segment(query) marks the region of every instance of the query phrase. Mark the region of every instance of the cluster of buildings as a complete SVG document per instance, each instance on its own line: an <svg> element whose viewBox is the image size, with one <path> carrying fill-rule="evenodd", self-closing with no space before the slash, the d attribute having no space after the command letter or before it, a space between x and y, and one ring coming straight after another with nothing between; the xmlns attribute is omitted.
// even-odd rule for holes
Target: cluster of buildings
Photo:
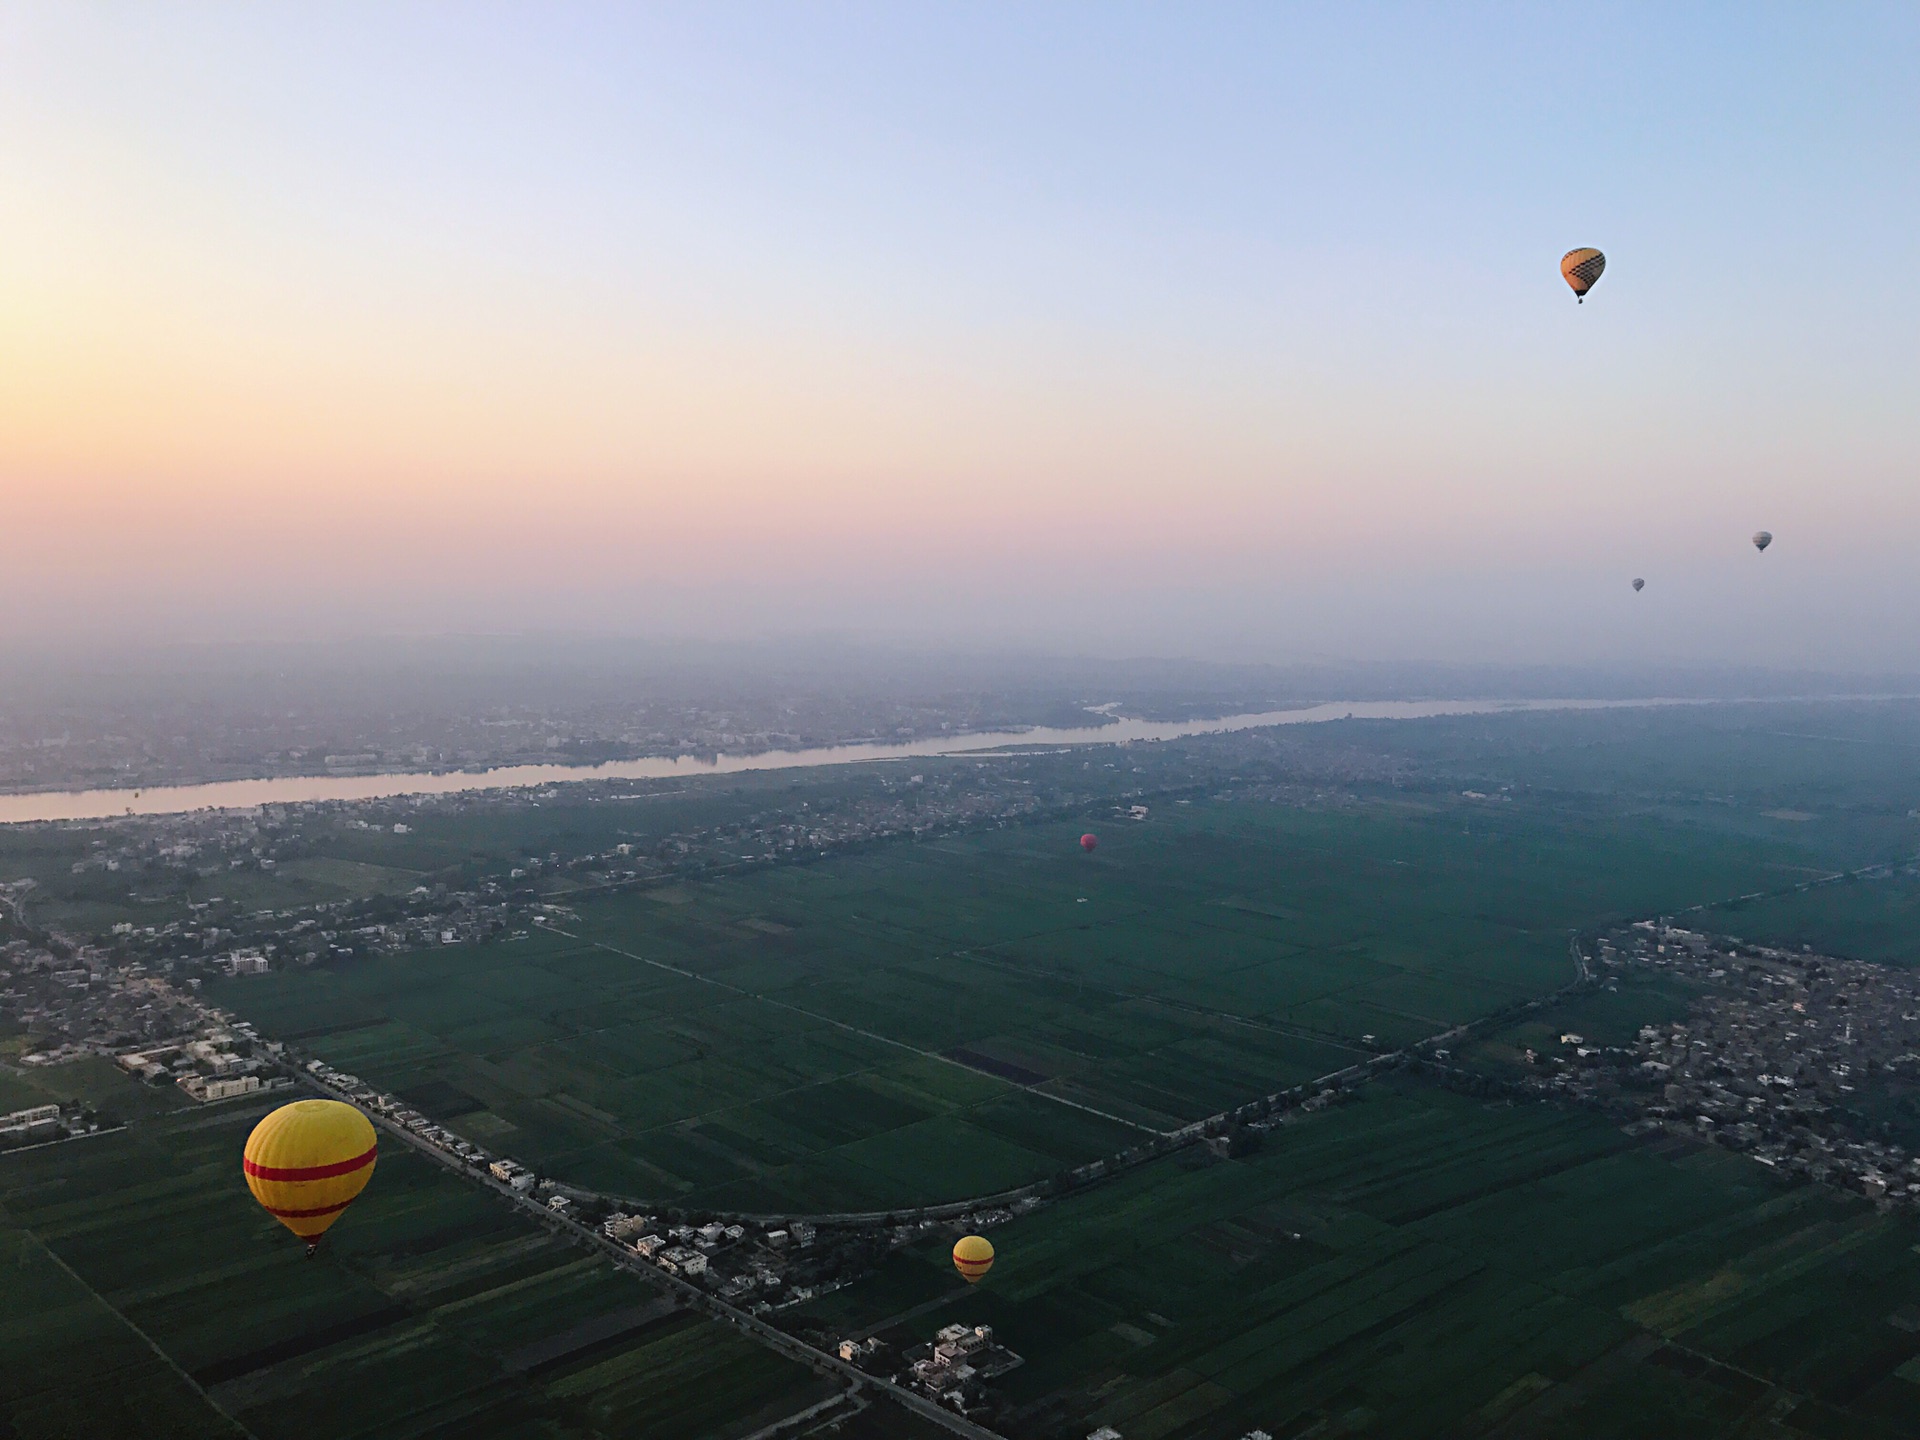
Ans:
<svg viewBox="0 0 1920 1440"><path fill-rule="evenodd" d="M201 1041L252 1045L253 1035L138 961L129 962L107 949L55 934L40 940L15 939L0 945L0 1014L27 1032L33 1046L20 1059L27 1066L57 1065L91 1056L119 1056L126 1052L167 1051ZM182 1064L174 1074L217 1073L206 1066Z"/></svg>
<svg viewBox="0 0 1920 1440"><path fill-rule="evenodd" d="M724 1300L759 1314L810 1299L832 1286L796 1283L796 1271L806 1271L804 1278L815 1279L811 1257L798 1254L813 1249L817 1234L816 1226L798 1220L782 1226L750 1225L713 1220L697 1225L689 1223L667 1224L650 1215L632 1215L616 1211L601 1224L602 1233L668 1273L700 1284Z"/></svg>
<svg viewBox="0 0 1920 1440"><path fill-rule="evenodd" d="M0 1014L27 1030L32 1046L19 1059L28 1068L59 1066L92 1057L110 1058L132 1077L151 1084L174 1083L197 1101L212 1101L291 1085L275 1063L279 1045L261 1041L251 1026L181 990L139 962L125 962L110 951L57 933L44 933L33 939L14 938L0 945ZM1 1133L0 1147L88 1132L99 1127L99 1117L82 1108L64 1117L58 1107L41 1106L0 1121L0 1132L27 1128L19 1133Z"/></svg>
<svg viewBox="0 0 1920 1440"><path fill-rule="evenodd" d="M89 1116L79 1107L64 1107L58 1103L47 1103L0 1114L0 1151L67 1138L73 1135L92 1133L100 1128L98 1120Z"/></svg>
<svg viewBox="0 0 1920 1440"><path fill-rule="evenodd" d="M293 908L252 910L220 896L182 903L185 915L142 927L123 921L112 933L113 947L158 972L192 979L267 973L277 969L502 937L527 924L539 907L529 898L516 901L502 885L483 883L471 891L421 885L405 896L378 895Z"/></svg>
<svg viewBox="0 0 1920 1440"><path fill-rule="evenodd" d="M129 880L194 877L207 880L240 870L270 870L301 853L300 807L274 805L239 811L194 811L99 827L84 856L70 863L71 874L82 875L95 871L122 876Z"/></svg>
<svg viewBox="0 0 1920 1440"><path fill-rule="evenodd" d="M894 1377L896 1383L905 1384L963 1413L985 1400L983 1383L1024 1363L1021 1356L995 1342L991 1325L951 1324L939 1330L932 1341L903 1353L906 1369Z"/></svg>
<svg viewBox="0 0 1920 1440"><path fill-rule="evenodd" d="M532 882L555 874L586 883L623 883L710 871L738 865L798 859L895 838L927 836L964 828L1004 824L1055 810L1073 810L1091 801L1094 791L1036 778L1025 763L1017 759L901 776L882 775L866 792L795 801L722 824L619 843L604 851L524 860L506 878L513 882ZM1144 807L1122 808L1129 818L1144 818ZM636 798L609 793L609 801Z"/></svg>
<svg viewBox="0 0 1920 1440"><path fill-rule="evenodd" d="M170 1080L194 1099L204 1103L290 1087L293 1081L279 1071L280 1043L260 1041L250 1026L211 1009L203 1014L206 1024L201 1035L162 1044L120 1051L115 1058L122 1069L148 1084Z"/></svg>
<svg viewBox="0 0 1920 1440"><path fill-rule="evenodd" d="M1858 1191L1876 1200L1920 1206L1920 1158L1880 1120L1888 1093L1920 1085L1920 977L1909 971L1713 936L1659 922L1642 922L1599 941L1597 961L1601 975L1636 967L1671 973L1698 989L1685 1021L1646 1025L1628 1045L1604 1045L1569 1031L1546 1053L1526 1056L1541 1072L1538 1089L1631 1111L1640 1121L1741 1151L1769 1167Z"/></svg>
<svg viewBox="0 0 1920 1440"><path fill-rule="evenodd" d="M512 1160L496 1156L436 1122L390 1093L378 1091L358 1076L340 1070L319 1059L306 1060L304 1069L319 1082L365 1109L373 1111L443 1154L521 1194L533 1190L539 1178L529 1169Z"/></svg>

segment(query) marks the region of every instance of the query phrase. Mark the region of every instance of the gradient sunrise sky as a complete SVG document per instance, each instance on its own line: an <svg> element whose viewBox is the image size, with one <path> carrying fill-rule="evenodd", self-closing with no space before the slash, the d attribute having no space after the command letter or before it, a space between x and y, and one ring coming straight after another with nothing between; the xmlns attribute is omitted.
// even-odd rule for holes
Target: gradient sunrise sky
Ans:
<svg viewBox="0 0 1920 1440"><path fill-rule="evenodd" d="M1662 659L1913 668L1920 583L1920 304L1920 10L1910 5L314 5L13 3L0 11L0 599L13 634L65 638L566 629L692 635L820 629L1105 652L1261 658ZM1562 251L1589 243L1609 253L1607 276L1580 307L1556 274Z"/></svg>

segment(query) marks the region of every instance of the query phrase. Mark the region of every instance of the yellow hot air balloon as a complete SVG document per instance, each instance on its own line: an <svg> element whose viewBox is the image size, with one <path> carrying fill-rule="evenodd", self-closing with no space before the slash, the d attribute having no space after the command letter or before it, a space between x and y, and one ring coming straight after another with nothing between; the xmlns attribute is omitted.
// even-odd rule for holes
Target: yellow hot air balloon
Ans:
<svg viewBox="0 0 1920 1440"><path fill-rule="evenodd" d="M961 1238L955 1245L952 1252L955 1268L968 1284L976 1284L986 1275L993 1265L995 1253L992 1244L982 1236L968 1235Z"/></svg>
<svg viewBox="0 0 1920 1440"><path fill-rule="evenodd" d="M1597 282L1606 267L1605 255L1597 249L1584 247L1568 251L1561 261L1561 273L1581 304L1585 296Z"/></svg>
<svg viewBox="0 0 1920 1440"><path fill-rule="evenodd" d="M249 1188L260 1205L307 1244L310 1256L326 1231L367 1185L376 1162L376 1131L364 1114L353 1106L333 1100L310 1099L284 1105L264 1117L249 1135L244 1151L243 1168Z"/></svg>

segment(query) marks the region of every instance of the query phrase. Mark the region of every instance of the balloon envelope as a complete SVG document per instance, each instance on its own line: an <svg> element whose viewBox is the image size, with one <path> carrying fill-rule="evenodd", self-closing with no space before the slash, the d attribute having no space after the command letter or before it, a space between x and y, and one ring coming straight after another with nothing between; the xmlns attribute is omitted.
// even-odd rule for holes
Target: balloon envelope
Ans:
<svg viewBox="0 0 1920 1440"><path fill-rule="evenodd" d="M1644 588L1646 581L1642 578L1635 578L1632 582L1632 587L1636 593L1640 591Z"/></svg>
<svg viewBox="0 0 1920 1440"><path fill-rule="evenodd" d="M1097 839L1091 832L1080 836L1079 844L1084 851L1091 852L1097 847Z"/></svg>
<svg viewBox="0 0 1920 1440"><path fill-rule="evenodd" d="M244 1146L243 1169L248 1186L260 1205L312 1248L371 1179L377 1152L375 1129L361 1111L343 1102L316 1099L292 1102L266 1115L253 1130Z"/></svg>
<svg viewBox="0 0 1920 1440"><path fill-rule="evenodd" d="M1752 538L1752 542L1758 551L1764 551L1770 544L1773 538L1770 532L1762 530L1755 533Z"/></svg>
<svg viewBox="0 0 1920 1440"><path fill-rule="evenodd" d="M982 1236L968 1235L961 1238L955 1245L952 1253L956 1271L970 1284L975 1284L991 1270L995 1254L992 1244Z"/></svg>
<svg viewBox="0 0 1920 1440"><path fill-rule="evenodd" d="M1560 272L1581 302L1605 270L1606 258L1600 250L1584 246L1570 251L1562 259Z"/></svg>

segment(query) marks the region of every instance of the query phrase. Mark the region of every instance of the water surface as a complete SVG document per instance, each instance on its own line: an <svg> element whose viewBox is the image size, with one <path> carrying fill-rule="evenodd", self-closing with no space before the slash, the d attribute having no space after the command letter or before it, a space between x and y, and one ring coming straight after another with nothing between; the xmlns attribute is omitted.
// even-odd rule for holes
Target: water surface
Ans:
<svg viewBox="0 0 1920 1440"><path fill-rule="evenodd" d="M1337 701L1296 709L1175 722L1124 719L1106 725L955 734L896 742L868 742L804 749L706 756L650 757L585 766L525 764L480 771L396 772L367 775L293 776L145 788L115 788L0 795L0 824L76 820L319 801L350 801L425 794L443 794L602 779L659 779L963 754L1006 746L1105 745L1346 719L1411 719L1523 711L1578 710L1719 702L1660 699L1630 700L1537 700Z"/></svg>

